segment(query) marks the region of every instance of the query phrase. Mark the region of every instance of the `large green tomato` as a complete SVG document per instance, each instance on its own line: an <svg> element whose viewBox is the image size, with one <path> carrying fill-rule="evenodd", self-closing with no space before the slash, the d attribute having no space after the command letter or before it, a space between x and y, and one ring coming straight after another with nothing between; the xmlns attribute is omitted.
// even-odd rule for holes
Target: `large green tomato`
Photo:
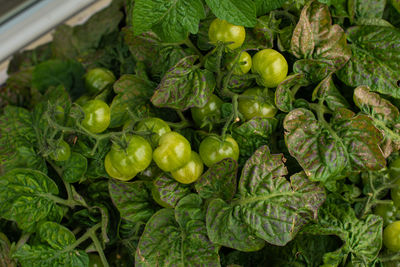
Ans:
<svg viewBox="0 0 400 267"><path fill-rule="evenodd" d="M64 161L68 160L71 154L71 150L69 144L63 140L60 140L57 144L56 148L50 155L51 158L55 161Z"/></svg>
<svg viewBox="0 0 400 267"><path fill-rule="evenodd" d="M90 100L82 107L85 114L84 118L81 123L84 128L93 133L100 133L107 129L110 123L110 109L108 105L104 101L98 100Z"/></svg>
<svg viewBox="0 0 400 267"><path fill-rule="evenodd" d="M232 50L241 46L245 39L246 32L244 26L238 26L231 24L227 21L216 18L211 24L209 28L208 34L210 42L215 44L219 42L230 43L226 46Z"/></svg>
<svg viewBox="0 0 400 267"><path fill-rule="evenodd" d="M100 93L102 90L114 83L116 79L114 75L110 70L103 68L95 68L88 71L85 76L85 87L89 94L93 94L92 95Z"/></svg>
<svg viewBox="0 0 400 267"><path fill-rule="evenodd" d="M375 214L380 216L383 218L384 222L384 226L385 226L392 223L397 220L398 215L398 211L395 205L393 204L379 204L375 206L374 211Z"/></svg>
<svg viewBox="0 0 400 267"><path fill-rule="evenodd" d="M384 230L383 235L383 242L385 246L386 247L390 250L396 252L400 251L400 221L395 221L387 226Z"/></svg>
<svg viewBox="0 0 400 267"><path fill-rule="evenodd" d="M223 102L219 97L212 93L208 101L205 105L205 106L200 108L196 107L191 108L191 114L194 121L197 127L202 128L210 128L206 126L211 126L217 122L221 119L221 107L223 103Z"/></svg>
<svg viewBox="0 0 400 267"><path fill-rule="evenodd" d="M105 167L108 174L113 178L126 181L132 179L138 173L146 169L150 164L152 160L152 149L150 144L147 140L142 137L138 135L127 136L127 145L125 149L114 143L111 148L110 152L106 155L105 162Z"/></svg>
<svg viewBox="0 0 400 267"><path fill-rule="evenodd" d="M271 49L264 49L254 54L252 61L252 72L261 76L263 85L266 87L272 88L276 87L286 78L288 71L288 65L286 59L278 51Z"/></svg>
<svg viewBox="0 0 400 267"><path fill-rule="evenodd" d="M185 184L189 184L195 182L201 175L203 171L204 166L202 161L198 153L192 151L190 160L182 167L176 170L171 172L172 177L179 182Z"/></svg>
<svg viewBox="0 0 400 267"><path fill-rule="evenodd" d="M139 132L142 131L148 131L153 133L150 138L152 147L156 147L158 144L160 137L164 134L171 131L170 127L169 126L166 122L161 119L153 117L154 118L146 118L140 121L135 128L135 130Z"/></svg>
<svg viewBox="0 0 400 267"><path fill-rule="evenodd" d="M274 117L277 112L277 109L274 104L274 98L273 93L267 88L263 89L256 87L258 88L254 88L248 89L243 93L239 99L238 106L240 113L244 116L247 121L255 117L270 118ZM253 99L249 98L253 96Z"/></svg>
<svg viewBox="0 0 400 267"><path fill-rule="evenodd" d="M200 156L206 166L209 167L218 162L226 158L233 158L234 160L238 160L239 154L239 148L237 143L231 136L227 136L224 140L220 140L218 137L210 136L203 140L200 144L199 151Z"/></svg>
<svg viewBox="0 0 400 267"><path fill-rule="evenodd" d="M159 140L159 146L154 150L153 154L153 158L159 168L164 171L168 172L176 170L180 168L186 164L191 158L191 147L189 141L183 136L177 132L171 131L161 136Z"/></svg>
<svg viewBox="0 0 400 267"><path fill-rule="evenodd" d="M247 52L243 51L240 55L237 63L233 71L233 74L238 75L243 75L249 72L251 68L252 64L252 59L250 55ZM228 60L226 67L227 65L228 70L231 70L234 65L234 57L229 59Z"/></svg>

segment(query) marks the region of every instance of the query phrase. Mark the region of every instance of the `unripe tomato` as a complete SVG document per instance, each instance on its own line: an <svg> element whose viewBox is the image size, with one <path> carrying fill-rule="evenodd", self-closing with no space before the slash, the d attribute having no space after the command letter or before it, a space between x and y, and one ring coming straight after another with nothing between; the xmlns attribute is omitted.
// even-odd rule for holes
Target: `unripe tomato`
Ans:
<svg viewBox="0 0 400 267"><path fill-rule="evenodd" d="M395 205L393 204L379 204L375 206L374 211L375 214L380 216L383 218L384 222L384 226L385 226L396 221L398 215L398 211Z"/></svg>
<svg viewBox="0 0 400 267"><path fill-rule="evenodd" d="M55 161L64 161L68 160L71 154L71 150L69 144L63 140L60 140L57 145L56 149L50 154L50 157Z"/></svg>
<svg viewBox="0 0 400 267"><path fill-rule="evenodd" d="M168 172L176 170L180 168L186 164L191 158L191 147L189 141L183 136L177 132L171 131L161 136L159 140L159 146L154 150L153 154L153 158L159 168L164 171Z"/></svg>
<svg viewBox="0 0 400 267"><path fill-rule="evenodd" d="M270 118L274 117L277 112L277 109L274 104L274 97L272 92L267 88L263 89L256 87L258 88L252 88L245 91L241 96L254 97L254 99L246 98L239 98L238 105L239 111L244 116L247 121L255 117Z"/></svg>
<svg viewBox="0 0 400 267"><path fill-rule="evenodd" d="M180 168L176 170L171 172L172 177L179 182L185 184L189 184L195 182L201 175L203 171L204 166L202 161L198 153L192 151L190 160L183 166Z"/></svg>
<svg viewBox="0 0 400 267"><path fill-rule="evenodd" d="M199 151L200 156L205 165L209 167L218 162L226 158L232 158L237 161L239 157L239 148L237 143L231 136L227 136L224 141L214 136L209 136L203 140L200 144Z"/></svg>
<svg viewBox="0 0 400 267"><path fill-rule="evenodd" d="M104 101L98 100L89 101L82 107L85 114L84 118L81 123L84 128L93 133L100 133L107 129L110 123L110 109L108 105Z"/></svg>
<svg viewBox="0 0 400 267"><path fill-rule="evenodd" d="M271 49L264 49L254 54L252 61L252 72L261 76L263 84L266 87L272 88L276 87L286 78L288 71L288 65L286 59L278 51Z"/></svg>
<svg viewBox="0 0 400 267"><path fill-rule="evenodd" d="M249 72L251 68L252 64L252 59L250 55L246 52L244 50L240 55L237 63L233 71L233 74L238 75L243 75ZM231 70L234 64L234 57L231 59L229 59L226 66L227 66L228 70Z"/></svg>
<svg viewBox="0 0 400 267"><path fill-rule="evenodd" d="M133 178L138 173L146 169L150 164L152 160L152 149L150 144L147 140L142 137L138 135L127 136L127 147L125 148L120 147L118 144L114 143L111 148L110 152L106 156L105 163L105 167L108 174L112 177L116 179L125 180L129 180Z"/></svg>
<svg viewBox="0 0 400 267"><path fill-rule="evenodd" d="M210 42L215 44L218 42L231 43L226 46L232 50L241 46L244 42L246 33L245 32L245 28L242 26L238 26L231 24L227 21L216 18L211 24L209 28L208 34Z"/></svg>
<svg viewBox="0 0 400 267"><path fill-rule="evenodd" d="M103 68L95 68L88 71L85 76L85 87L89 94L91 94L91 95L100 93L103 89L110 85L114 83L116 79L114 75L110 70Z"/></svg>
<svg viewBox="0 0 400 267"><path fill-rule="evenodd" d="M400 221L395 221L387 226L384 230L383 235L383 242L386 248L395 252L396 252L400 251Z"/></svg>
<svg viewBox="0 0 400 267"><path fill-rule="evenodd" d="M221 107L223 103L223 102L219 97L212 93L208 101L205 105L205 106L200 108L196 107L191 108L191 114L194 121L197 127L202 128L209 128L206 126L211 126L213 125L221 119Z"/></svg>
<svg viewBox="0 0 400 267"><path fill-rule="evenodd" d="M171 131L170 127L169 126L166 122L161 119L153 117L154 118L146 118L140 121L135 128L135 130L139 132L142 131L149 131L153 133L150 138L152 147L156 147L158 144L160 137L164 134Z"/></svg>

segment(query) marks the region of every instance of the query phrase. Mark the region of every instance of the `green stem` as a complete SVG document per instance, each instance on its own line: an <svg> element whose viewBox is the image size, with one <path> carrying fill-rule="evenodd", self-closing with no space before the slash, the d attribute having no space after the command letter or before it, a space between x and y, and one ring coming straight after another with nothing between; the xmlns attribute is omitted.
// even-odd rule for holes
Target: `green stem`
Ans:
<svg viewBox="0 0 400 267"><path fill-rule="evenodd" d="M384 257L379 257L380 261L383 262L397 261L398 259L400 262L400 253L396 253L398 254L383 256Z"/></svg>
<svg viewBox="0 0 400 267"><path fill-rule="evenodd" d="M226 133L228 129L232 122L232 120L234 124L240 120L238 113L238 95L236 94L234 94L232 98L232 101L233 111L230 115L227 121L226 121L221 133L222 139L224 140L226 136Z"/></svg>
<svg viewBox="0 0 400 267"><path fill-rule="evenodd" d="M217 84L217 88L221 88L222 77L221 68L221 63L222 59L223 51L224 46L223 45L219 45L217 49L217 78L216 80Z"/></svg>
<svg viewBox="0 0 400 267"><path fill-rule="evenodd" d="M178 115L182 122L183 121L187 121L187 120L183 114L182 111L178 110L177 110L176 111Z"/></svg>
<svg viewBox="0 0 400 267"><path fill-rule="evenodd" d="M166 122L171 128L178 129L182 129L187 128L192 126L192 123L190 121L186 120L185 121L177 122L178 123L170 122L166 121Z"/></svg>
<svg viewBox="0 0 400 267"><path fill-rule="evenodd" d="M80 204L75 201L76 200L71 199L67 199L67 200L51 194L50 193L47 193L43 194L39 194L42 196L55 202L55 203L70 207L70 208L74 208L76 206Z"/></svg>
<svg viewBox="0 0 400 267"><path fill-rule="evenodd" d="M26 233L22 235L19 239L15 247L15 250L17 250L23 246L28 240L31 234L30 233Z"/></svg>
<svg viewBox="0 0 400 267"><path fill-rule="evenodd" d="M188 38L187 37L183 43L187 46L192 49L199 55L200 61L201 63L202 61L204 56L203 55L199 49L192 43L189 37Z"/></svg>
<svg viewBox="0 0 400 267"><path fill-rule="evenodd" d="M93 242L100 257L104 267L109 267L108 261L107 260L103 251L103 249L99 240L97 237L95 232L91 232L90 238L91 238Z"/></svg>

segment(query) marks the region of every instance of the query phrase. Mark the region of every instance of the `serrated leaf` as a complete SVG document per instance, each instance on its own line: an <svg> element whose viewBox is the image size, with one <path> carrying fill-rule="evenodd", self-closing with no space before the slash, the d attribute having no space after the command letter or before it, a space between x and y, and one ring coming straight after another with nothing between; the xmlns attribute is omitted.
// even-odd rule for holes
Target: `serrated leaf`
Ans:
<svg viewBox="0 0 400 267"><path fill-rule="evenodd" d="M18 226L22 229L28 232L33 232L38 223L45 221L60 221L63 215L63 209L56 204L51 197L58 194L58 188L54 181L52 180L43 173L35 170L25 169L15 169L0 177L0 217L17 222Z"/></svg>
<svg viewBox="0 0 400 267"><path fill-rule="evenodd" d="M301 13L299 21L292 35L291 52L298 58L304 60L297 64L296 70L308 73L309 75L313 74L315 77L310 78L311 82L321 80L328 74L342 68L351 56L351 52L350 48L347 44L345 34L342 28L338 24L332 25L332 21L328 6L317 1L311 1L305 5ZM320 74L316 76L312 72L326 72L325 76Z"/></svg>
<svg viewBox="0 0 400 267"><path fill-rule="evenodd" d="M227 158L213 165L197 180L195 184L195 188L199 195L201 197L205 199L220 198L226 201L231 200L236 192L236 188L237 184L236 179L238 168L237 162L231 158Z"/></svg>
<svg viewBox="0 0 400 267"><path fill-rule="evenodd" d="M257 23L256 16L256 8L253 1L230 0L221 1L215 0L205 0L205 1L215 15L219 18L227 21L235 25L239 25L247 27L252 27Z"/></svg>
<svg viewBox="0 0 400 267"><path fill-rule="evenodd" d="M198 30L199 20L205 18L205 12L201 0L176 0L172 1L164 0L139 0L135 2L132 17L132 23L135 34L137 35L147 31L153 29L162 40L166 42L178 42L183 40L188 36L188 32L196 34Z"/></svg>
<svg viewBox="0 0 400 267"><path fill-rule="evenodd" d="M377 92L397 98L400 98L400 92L398 84L400 77L399 71L400 65L400 31L396 28L377 26L356 26L347 30L347 38L352 42L351 47L353 55L347 64L337 74L341 81L350 86L368 85L372 91Z"/></svg>
<svg viewBox="0 0 400 267"><path fill-rule="evenodd" d="M43 243L48 243L52 248L60 250L67 246L72 245L76 240L75 235L67 228L57 223L53 222L43 222L45 223L41 223L39 227L37 232L39 236Z"/></svg>
<svg viewBox="0 0 400 267"><path fill-rule="evenodd" d="M157 107L166 107L181 110L185 110L191 107L202 107L205 105L214 89L216 83L214 75L209 70L200 70L198 66L194 66L195 61L197 60L197 56L188 56L181 60L165 74L150 101Z"/></svg>
<svg viewBox="0 0 400 267"><path fill-rule="evenodd" d="M174 179L169 176L162 174L156 178L153 182L153 186L152 191L153 195L160 203L158 203L164 207L174 208L180 199L184 197L190 193L190 187L187 185L178 182Z"/></svg>
<svg viewBox="0 0 400 267"><path fill-rule="evenodd" d="M121 217L126 220L135 223L145 223L153 215L157 208L153 203L151 193L149 189L144 181L126 182L121 182L113 180L109 180L109 190L110 196L114 204L120 213Z"/></svg>
<svg viewBox="0 0 400 267"><path fill-rule="evenodd" d="M299 173L292 176L289 183L284 177L287 173L283 156L279 154L271 155L267 146L262 146L254 154L246 163L243 169L238 188L238 193L233 201L229 204L220 199L215 199L209 204L206 217L207 223L207 230L211 241L215 243L243 251L255 251L263 247L265 241L271 244L283 246L293 239L299 230L312 219L316 217L318 209L325 199L324 189L319 186L308 181L304 173Z"/></svg>
<svg viewBox="0 0 400 267"><path fill-rule="evenodd" d="M271 11L282 7L285 2L288 2L285 0L254 0L255 5L256 9L257 16L260 16L265 14Z"/></svg>
<svg viewBox="0 0 400 267"><path fill-rule="evenodd" d="M189 195L180 201L175 210L171 209L163 209L154 214L147 224L139 242L135 257L135 266L153 266L157 265L164 266L220 266L218 251L219 247L211 242L208 238L204 218L204 214L202 215L201 208L202 202L200 197L196 195Z"/></svg>
<svg viewBox="0 0 400 267"><path fill-rule="evenodd" d="M292 110L284 119L285 137L285 141L291 155L295 158L302 167L310 180L326 182L337 179L343 178L344 172L354 172L366 170L378 170L385 166L386 162L381 150L379 144L382 139L381 133L375 128L370 118L364 115L356 115L348 109L338 109L335 116L331 122L331 126L321 118L316 119L312 112L302 108Z"/></svg>
<svg viewBox="0 0 400 267"><path fill-rule="evenodd" d="M346 203L334 202L329 199L320 210L318 216L318 224L311 225L306 227L305 232L313 234L324 235L337 235L344 243L341 248L334 252L324 256L324 263L336 263L340 263L343 258L351 255L351 262L356 266L368 266L376 259L382 246L382 236L383 222L382 218L376 215L369 215L365 218L360 220L356 216L353 209ZM335 257L334 254L339 254L339 257ZM336 258L338 261L334 262Z"/></svg>

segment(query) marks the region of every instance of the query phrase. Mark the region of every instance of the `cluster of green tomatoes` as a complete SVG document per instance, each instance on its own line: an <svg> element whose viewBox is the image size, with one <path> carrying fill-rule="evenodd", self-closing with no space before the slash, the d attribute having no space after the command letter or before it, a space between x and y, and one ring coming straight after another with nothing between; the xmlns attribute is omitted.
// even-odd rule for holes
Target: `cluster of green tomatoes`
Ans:
<svg viewBox="0 0 400 267"><path fill-rule="evenodd" d="M205 165L209 167L225 158L239 159L239 148L237 142L229 135L224 135L223 139L215 134L205 137L200 144L198 152L192 150L190 142L181 134L172 130L166 122L159 118L153 117L147 117L134 125L134 134L126 134L121 142L113 143L104 160L105 169L109 176L118 180L127 181L133 178L148 167L153 160L162 171L170 173L172 177L181 183L189 184L197 180L201 175ZM272 49L265 49L255 53L252 58L248 52L242 50L238 58L226 61L225 67L236 75L243 75L251 71L261 77L262 87L250 88L243 92L238 100L238 110L245 120L249 120L255 117L271 118L275 116L277 110L273 102L273 92L268 89L275 87L287 77L288 65L284 57L278 52ZM110 124L111 114L109 105L101 100L95 99L82 102L77 100L85 115L80 125L89 132L95 134L103 133ZM245 27L231 24L223 20L215 19L211 24L209 30L210 44L226 43L226 51L241 47L245 39ZM212 94L205 106L191 108L192 119L198 128L204 129L208 122L221 121L221 107L223 102L216 94ZM93 95L100 92L106 87L112 85L116 79L112 72L103 68L96 68L88 71L85 77L85 84L87 91ZM66 142L60 141L57 148L51 156L55 161L64 161L68 159L71 152L69 146ZM132 121L127 121L123 127L132 127Z"/></svg>

